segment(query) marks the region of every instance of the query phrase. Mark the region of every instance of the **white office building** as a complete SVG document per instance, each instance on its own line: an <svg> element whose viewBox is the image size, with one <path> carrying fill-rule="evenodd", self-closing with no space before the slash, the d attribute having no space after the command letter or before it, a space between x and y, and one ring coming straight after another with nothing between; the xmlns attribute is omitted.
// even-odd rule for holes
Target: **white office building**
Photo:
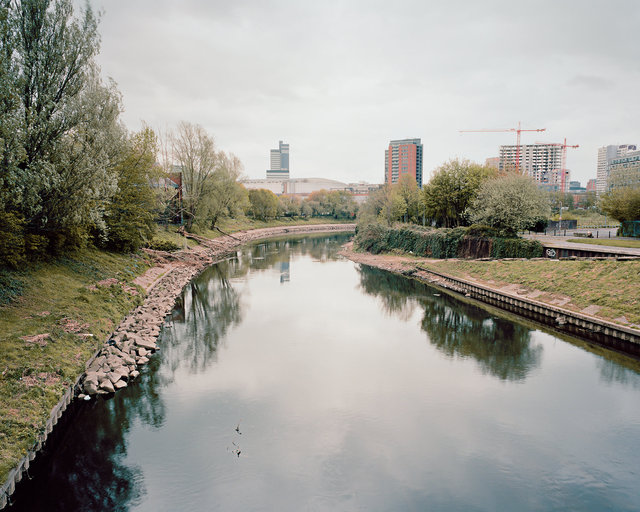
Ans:
<svg viewBox="0 0 640 512"><path fill-rule="evenodd" d="M597 169L596 180L596 191L599 196L609 190L609 183L610 167L613 161L623 157L629 153L637 150L637 145L625 144L623 145L612 145L604 146L598 149Z"/></svg>

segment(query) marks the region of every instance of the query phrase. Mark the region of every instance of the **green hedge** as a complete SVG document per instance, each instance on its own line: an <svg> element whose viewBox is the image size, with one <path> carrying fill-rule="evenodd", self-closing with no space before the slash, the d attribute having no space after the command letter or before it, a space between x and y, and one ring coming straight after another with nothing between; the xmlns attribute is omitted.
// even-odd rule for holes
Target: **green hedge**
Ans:
<svg viewBox="0 0 640 512"><path fill-rule="evenodd" d="M539 242L517 238L503 238L495 236L495 232L489 228L478 226L451 228L422 228L418 226L399 225L390 227L375 223L371 223L358 227L355 244L358 249L363 250L376 254L386 251L399 250L417 255L441 259L448 258L481 258L485 257L500 258L530 258L542 256L543 250L542 246Z"/></svg>

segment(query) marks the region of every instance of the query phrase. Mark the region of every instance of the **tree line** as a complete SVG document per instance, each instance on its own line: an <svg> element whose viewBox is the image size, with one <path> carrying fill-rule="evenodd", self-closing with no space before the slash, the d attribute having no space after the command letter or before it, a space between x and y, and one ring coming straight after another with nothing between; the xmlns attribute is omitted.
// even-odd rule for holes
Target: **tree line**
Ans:
<svg viewBox="0 0 640 512"><path fill-rule="evenodd" d="M397 184L388 185L371 195L360 211L360 220L383 222L389 225L398 221L449 228L479 224L489 226L508 236L513 236L520 230L533 228L547 219L550 212L550 202L548 194L536 186L531 178L513 173L500 174L497 169L480 165L464 160L455 159L445 163L435 170L429 181L420 190L412 176L403 176Z"/></svg>
<svg viewBox="0 0 640 512"><path fill-rule="evenodd" d="M497 169L477 164L466 160L455 159L443 164L434 171L429 181L420 190L412 176L403 176L396 184L388 185L372 194L360 209L360 219L365 222L377 221L390 225L398 221L439 227L452 228L476 224L493 228L503 236L514 236L522 230L543 230L552 211L559 212L562 207L573 211L575 205L572 193L549 192L539 188L532 178L512 171L501 172ZM612 189L597 202L594 193L587 194L583 207L597 209L619 221L640 219L640 187Z"/></svg>
<svg viewBox="0 0 640 512"><path fill-rule="evenodd" d="M278 197L266 190L246 191L239 182L243 169L238 157L220 150L203 127L185 122L161 137L148 126L132 134L121 123L122 98L114 81L102 79L96 60L99 50L98 18L88 3L80 12L74 12L73 0L0 0L0 265L18 266L26 261L58 254L90 243L110 250L131 251L143 246L152 236L158 219L180 218L188 229L214 228L223 217L246 214L264 220L282 216L330 215L336 217L354 216L357 208L351 196L344 192L318 192L304 201L292 197ZM180 192L167 184L167 176L179 174Z"/></svg>

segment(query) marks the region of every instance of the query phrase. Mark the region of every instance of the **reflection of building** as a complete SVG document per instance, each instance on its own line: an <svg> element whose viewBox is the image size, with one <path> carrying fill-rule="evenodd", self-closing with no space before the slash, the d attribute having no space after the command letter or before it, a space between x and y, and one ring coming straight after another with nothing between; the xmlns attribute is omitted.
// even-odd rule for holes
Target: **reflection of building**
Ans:
<svg viewBox="0 0 640 512"><path fill-rule="evenodd" d="M637 149L636 145L626 144L622 145L612 145L604 146L598 149L597 170L596 190L599 195L606 192L609 188L609 167L613 160L623 157L628 153L635 151Z"/></svg>
<svg viewBox="0 0 640 512"><path fill-rule="evenodd" d="M303 198L307 197L313 192L321 190L333 191L334 190L351 192L358 203L362 202L368 197L369 193L380 188L381 185L374 184L370 184L363 182L350 184L325 178L298 178L296 179L249 179L241 181L245 188L250 189L267 189L273 192L277 195L291 195Z"/></svg>
<svg viewBox="0 0 640 512"><path fill-rule="evenodd" d="M407 175L412 176L416 181L420 188L422 185L422 174L423 146L420 138L411 139L395 140L390 141L388 149L385 152L385 183L390 184L397 183L402 176Z"/></svg>
<svg viewBox="0 0 640 512"><path fill-rule="evenodd" d="M291 281L290 280L290 262L288 261L282 261L280 264L280 282L282 283Z"/></svg>
<svg viewBox="0 0 640 512"><path fill-rule="evenodd" d="M279 141L279 148L270 150L270 169L266 171L266 175L267 179L289 179L289 144L284 144L283 141Z"/></svg>
<svg viewBox="0 0 640 512"><path fill-rule="evenodd" d="M613 159L608 166L608 190L620 188L636 187L640 187L640 151L626 152L625 156Z"/></svg>

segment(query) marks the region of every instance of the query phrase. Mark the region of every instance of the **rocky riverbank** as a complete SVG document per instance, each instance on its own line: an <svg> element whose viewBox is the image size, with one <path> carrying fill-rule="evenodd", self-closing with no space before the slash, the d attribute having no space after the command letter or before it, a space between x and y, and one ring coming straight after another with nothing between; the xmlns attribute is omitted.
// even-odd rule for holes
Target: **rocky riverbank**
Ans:
<svg viewBox="0 0 640 512"><path fill-rule="evenodd" d="M240 232L213 239L209 239L186 233L185 236L196 239L200 245L195 248L172 253L153 251L147 252L156 259L156 265L135 281L148 292L144 302L122 321L99 352L88 362L86 372L81 381L79 397L88 399L95 395L107 395L125 387L139 375L139 367L149 362L149 358L157 349L157 340L166 317L172 309L177 298L186 284L204 269L234 251L237 247L253 240L285 235L321 232L342 232L355 230L355 224L331 224L327 225L294 226L269 228Z"/></svg>

